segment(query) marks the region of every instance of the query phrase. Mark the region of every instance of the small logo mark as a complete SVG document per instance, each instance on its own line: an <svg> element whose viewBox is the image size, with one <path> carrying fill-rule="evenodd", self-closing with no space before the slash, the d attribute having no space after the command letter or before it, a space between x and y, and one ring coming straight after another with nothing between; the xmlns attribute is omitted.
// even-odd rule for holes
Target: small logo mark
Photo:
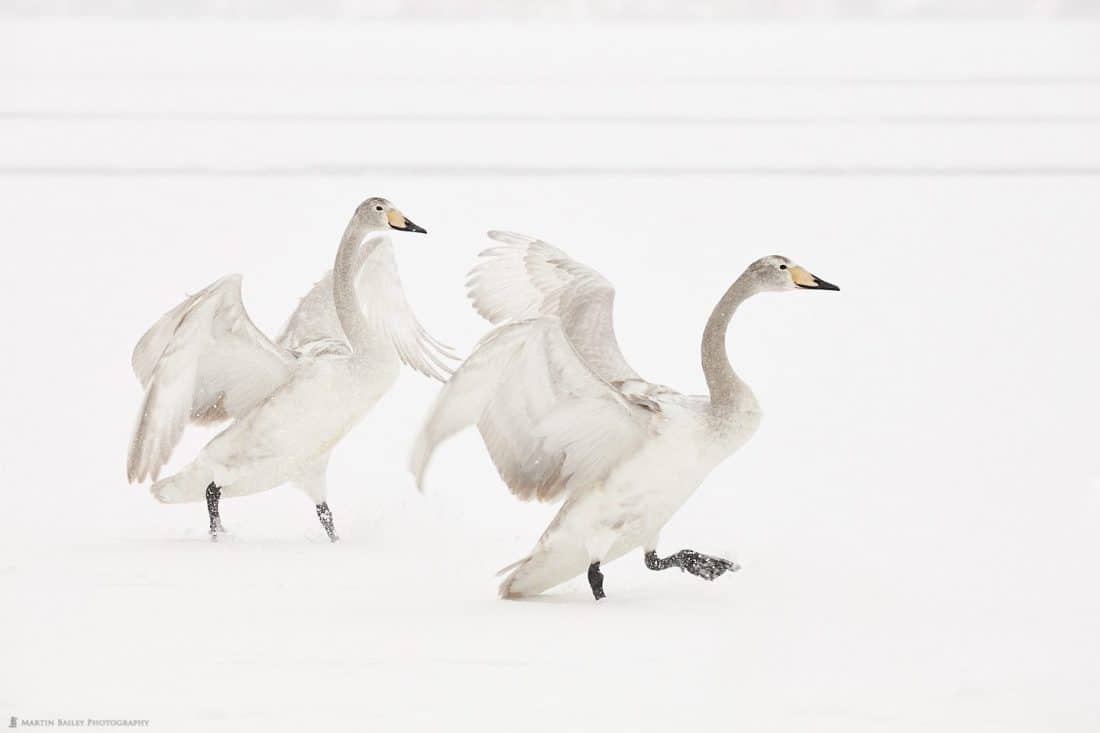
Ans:
<svg viewBox="0 0 1100 733"><path fill-rule="evenodd" d="M15 716L10 716L9 728L13 729L18 726L18 718Z"/></svg>

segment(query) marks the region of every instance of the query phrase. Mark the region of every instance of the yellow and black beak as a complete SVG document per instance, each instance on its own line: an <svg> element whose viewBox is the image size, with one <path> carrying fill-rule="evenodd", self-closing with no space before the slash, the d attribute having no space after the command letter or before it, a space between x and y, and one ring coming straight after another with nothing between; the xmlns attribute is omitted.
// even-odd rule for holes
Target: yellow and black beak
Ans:
<svg viewBox="0 0 1100 733"><path fill-rule="evenodd" d="M426 229L422 228L406 218L398 209L390 209L387 213L387 219L391 228L396 230L420 233L427 233Z"/></svg>
<svg viewBox="0 0 1100 733"><path fill-rule="evenodd" d="M822 290L839 291L839 287L828 282L820 279L810 273L800 266L790 266L789 272L795 284L800 288L814 290Z"/></svg>

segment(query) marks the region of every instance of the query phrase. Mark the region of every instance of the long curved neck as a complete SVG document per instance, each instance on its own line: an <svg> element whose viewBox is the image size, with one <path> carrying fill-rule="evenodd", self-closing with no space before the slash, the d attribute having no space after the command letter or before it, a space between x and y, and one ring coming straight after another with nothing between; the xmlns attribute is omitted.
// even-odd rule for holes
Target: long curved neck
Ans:
<svg viewBox="0 0 1100 733"><path fill-rule="evenodd" d="M754 293L749 281L746 277L742 276L732 284L714 308L704 330L701 347L702 365L713 406L726 408L736 406L739 398L748 388L742 380L737 376L729 362L726 345L726 334L731 317L739 305Z"/></svg>
<svg viewBox="0 0 1100 733"><path fill-rule="evenodd" d="M377 339L360 305L356 287L356 280L363 263L370 253L360 251L360 245L364 237L372 228L364 224L358 216L353 216L345 231L336 255L333 272L333 289L335 309L339 320L353 352L361 353L373 347Z"/></svg>

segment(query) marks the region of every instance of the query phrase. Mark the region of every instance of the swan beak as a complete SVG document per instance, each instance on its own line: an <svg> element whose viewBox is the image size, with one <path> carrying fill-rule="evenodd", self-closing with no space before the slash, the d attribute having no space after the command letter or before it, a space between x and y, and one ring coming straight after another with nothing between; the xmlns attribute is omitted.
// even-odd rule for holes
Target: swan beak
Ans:
<svg viewBox="0 0 1100 733"><path fill-rule="evenodd" d="M824 290L839 291L839 287L828 282L820 279L799 266L791 266L788 270L794 282L799 288L815 290Z"/></svg>
<svg viewBox="0 0 1100 733"><path fill-rule="evenodd" d="M387 213L387 219L391 228L402 231L421 233L427 233L426 229L419 226L409 220L398 210L394 209L390 209Z"/></svg>

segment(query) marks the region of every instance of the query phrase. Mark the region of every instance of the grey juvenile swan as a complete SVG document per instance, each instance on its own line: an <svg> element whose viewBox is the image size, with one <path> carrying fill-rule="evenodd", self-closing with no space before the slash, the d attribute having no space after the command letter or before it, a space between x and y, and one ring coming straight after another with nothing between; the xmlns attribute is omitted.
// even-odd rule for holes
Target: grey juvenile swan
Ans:
<svg viewBox="0 0 1100 733"><path fill-rule="evenodd" d="M689 396L644 380L624 361L611 323L614 289L604 277L545 242L513 233L489 232L500 245L485 251L468 284L475 309L498 327L488 334L440 392L413 449L410 465L420 487L436 445L462 428L475 423L503 480L519 499L564 500L563 505L530 554L510 567L499 591L506 598L535 595L585 571L595 599L604 598L602 565L642 546L646 565L656 571L675 566L709 581L738 567L730 561L685 549L663 559L655 553L660 530L715 466L743 445L755 432L761 416L755 396L728 363L725 336L732 314L743 301L763 291L839 290L781 256L767 256L752 263L719 300L707 322L702 339L702 365L709 391L708 396Z"/></svg>
<svg viewBox="0 0 1100 733"><path fill-rule="evenodd" d="M318 517L331 540L338 540L327 500L326 468L331 450L395 382L401 361L442 382L450 372L445 360L454 358L449 349L430 337L418 323L406 299L397 271L392 243L386 235L363 240L369 232L391 230L425 233L384 198L369 198L356 209L343 235L332 270L302 301L277 344L272 342L252 323L241 302L240 275L227 276L188 298L163 316L141 339L133 352L133 368L146 392L129 450L127 473L130 483L153 479L152 495L166 503L206 501L212 540L222 531L219 498L257 493L289 481L304 491L315 504ZM207 424L233 418L234 422L207 444L196 459L175 476L156 481L188 422Z"/></svg>

